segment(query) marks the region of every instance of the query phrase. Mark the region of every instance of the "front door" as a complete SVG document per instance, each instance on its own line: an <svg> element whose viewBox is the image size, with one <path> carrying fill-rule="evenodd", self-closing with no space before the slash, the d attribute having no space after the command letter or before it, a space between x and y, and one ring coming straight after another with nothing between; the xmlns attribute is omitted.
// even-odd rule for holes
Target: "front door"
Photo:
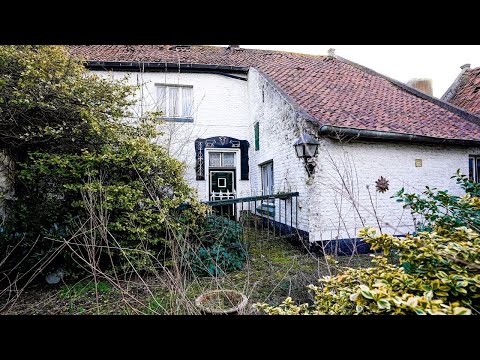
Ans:
<svg viewBox="0 0 480 360"><path fill-rule="evenodd" d="M235 185L235 171L219 170L211 170L209 178L210 178L210 201L225 200L232 199L236 197ZM227 204L229 205L215 206L214 209L217 213L231 217L235 215L234 211L236 207L232 204Z"/></svg>

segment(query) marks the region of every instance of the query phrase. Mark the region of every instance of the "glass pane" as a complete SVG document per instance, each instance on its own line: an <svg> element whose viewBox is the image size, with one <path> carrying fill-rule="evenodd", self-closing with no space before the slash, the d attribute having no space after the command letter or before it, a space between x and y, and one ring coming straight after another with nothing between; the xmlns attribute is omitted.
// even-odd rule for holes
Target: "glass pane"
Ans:
<svg viewBox="0 0 480 360"><path fill-rule="evenodd" d="M474 173L474 160L473 158L469 158L469 179L471 180L475 180Z"/></svg>
<svg viewBox="0 0 480 360"><path fill-rule="evenodd" d="M268 163L270 164L263 165L261 169L262 183L262 194L265 195L269 195L273 194L273 163Z"/></svg>
<svg viewBox="0 0 480 360"><path fill-rule="evenodd" d="M271 164L268 164L268 170L269 190L269 194L273 194L273 189L274 185L273 178L273 163L269 163Z"/></svg>
<svg viewBox="0 0 480 360"><path fill-rule="evenodd" d="M265 192L267 188L267 182L266 167L264 166L263 165L261 169L262 187L262 195L265 195Z"/></svg>
<svg viewBox="0 0 480 360"><path fill-rule="evenodd" d="M192 117L193 115L193 88L191 87L183 87L182 90L182 116L185 117Z"/></svg>
<svg viewBox="0 0 480 360"><path fill-rule="evenodd" d="M221 167L221 153L210 153L209 158L209 166L212 167Z"/></svg>
<svg viewBox="0 0 480 360"><path fill-rule="evenodd" d="M235 153L223 153L223 167L235 167Z"/></svg>
<svg viewBox="0 0 480 360"><path fill-rule="evenodd" d="M177 87L170 87L168 88L169 94L168 109L167 116L176 117L174 116L179 116L178 105L178 96L179 92Z"/></svg>
<svg viewBox="0 0 480 360"><path fill-rule="evenodd" d="M157 86L157 111L162 112L162 115L166 115L166 87L164 86Z"/></svg>

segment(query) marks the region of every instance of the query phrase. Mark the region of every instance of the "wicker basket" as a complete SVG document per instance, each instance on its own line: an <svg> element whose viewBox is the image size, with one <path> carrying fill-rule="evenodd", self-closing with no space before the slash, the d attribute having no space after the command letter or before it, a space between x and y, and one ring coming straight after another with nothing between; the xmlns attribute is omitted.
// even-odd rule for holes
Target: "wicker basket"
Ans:
<svg viewBox="0 0 480 360"><path fill-rule="evenodd" d="M212 290L204 293L197 297L195 301L195 305L199 308L202 314L219 315L228 315L226 314L234 315L242 312L246 306L248 302L248 298L243 294L237 291L233 290ZM217 306L213 305L215 303L211 300L218 300L222 302L227 305L224 309Z"/></svg>

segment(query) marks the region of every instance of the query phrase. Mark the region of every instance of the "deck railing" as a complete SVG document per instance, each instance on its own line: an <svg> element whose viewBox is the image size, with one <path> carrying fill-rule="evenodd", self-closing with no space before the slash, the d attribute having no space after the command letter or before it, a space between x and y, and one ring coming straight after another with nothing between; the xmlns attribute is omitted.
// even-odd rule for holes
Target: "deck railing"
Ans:
<svg viewBox="0 0 480 360"><path fill-rule="evenodd" d="M271 232L274 236L281 235L291 235L298 234L298 192L276 194L224 199L225 200L205 201L203 203L211 207L212 211L218 215L227 217L233 220L241 222L243 224L249 224L255 228L260 227L267 230L270 235Z"/></svg>

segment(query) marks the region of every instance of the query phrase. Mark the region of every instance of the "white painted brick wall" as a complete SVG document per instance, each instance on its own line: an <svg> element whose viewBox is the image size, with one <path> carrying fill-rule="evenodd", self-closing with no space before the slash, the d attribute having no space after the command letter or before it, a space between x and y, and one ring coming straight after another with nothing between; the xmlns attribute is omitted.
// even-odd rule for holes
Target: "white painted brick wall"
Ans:
<svg viewBox="0 0 480 360"><path fill-rule="evenodd" d="M200 199L206 200L208 196L208 177L203 181L195 181L195 139L217 136L227 136L249 141L250 181L237 180L239 197L260 194L261 186L260 164L272 160L274 164L274 191L296 191L300 193L297 209L293 210L293 219L298 215L298 228L310 232L310 241L316 241L356 237L359 229L365 225L378 226L375 219L374 208L384 231L397 234L412 230L412 216L390 197L403 186L407 191L421 192L425 185L434 186L459 194L460 190L450 178L459 167L465 174L468 170L468 154L480 154L480 150L442 146L384 143L359 142L343 144L324 138L317 159L316 175L309 179L304 168L303 160L297 159L293 145L301 133L316 134L316 129L299 117L285 98L255 70L250 69L247 82L211 74L175 73L155 73L95 72L116 79L127 76L131 84L144 84L138 96L143 98L143 104L134 110L138 113L155 109L155 83L192 85L194 89L194 123L166 123L163 127L165 134L159 141L168 146L171 154L185 162L187 166L186 177L191 186L197 189ZM375 192L375 182L381 175L389 180L390 190L383 194ZM260 125L260 150L255 152L254 125L258 121ZM415 167L415 159L422 159L423 167ZM287 218L290 218L290 202L287 201ZM371 201L367 190L366 185L370 185ZM236 179L240 178L240 169L238 165ZM346 180L344 184L339 180L342 176ZM337 165L341 177L335 170Z"/></svg>
<svg viewBox="0 0 480 360"><path fill-rule="evenodd" d="M306 125L302 119L297 117L296 113L292 107L273 86L266 81L255 69L250 69L248 79L248 94L250 114L249 131L251 148L250 157L250 169L252 193L261 194L261 181L260 164L273 160L274 180L274 191L299 192L298 205L298 229L309 231L310 204L308 200L306 182L308 178L303 163L297 156L293 145ZM255 151L254 126L255 122L259 122L259 131L260 147L259 151ZM290 225L290 204L293 205L292 217L296 220L295 200L291 204L289 199L286 203L287 213L287 224ZM276 210L276 220L281 222L285 220L284 204L282 200L281 215Z"/></svg>
<svg viewBox="0 0 480 360"><path fill-rule="evenodd" d="M194 106L194 123L167 122L161 127L165 134L157 140L167 146L171 154L185 163L187 167L185 176L191 186L197 189L200 200L208 200L208 175L204 181L197 181L195 173L195 139L200 138L207 138L217 136L227 136L243 140L250 140L250 130L248 116L247 81L240 80L214 74L159 72L134 73L116 72L96 72L99 75L117 79L127 76L130 84L143 84L142 88L136 95L143 100L141 105L135 107L134 112L139 114L143 111L154 111L156 107L156 93L155 84L166 84L189 85L193 86ZM239 194L250 194L250 181L240 180L240 169L238 165L236 174ZM237 158L241 155L238 151Z"/></svg>
<svg viewBox="0 0 480 360"><path fill-rule="evenodd" d="M468 154L480 154L479 149L432 145L393 143L352 142L344 144L325 138L318 156L318 169L310 194L310 199L318 204L318 213L310 219L310 241L338 239L356 237L359 229L366 225L378 227L377 217L384 232L395 234L405 234L413 229L413 220L409 211L403 209L401 204L390 197L404 186L406 192L422 193L425 186L447 189L451 194L462 195L462 190L451 177L459 168L463 173L468 174ZM381 175L389 181L389 190L385 193L376 192L375 182ZM422 159L422 167L415 167L415 159ZM371 198L367 189L368 184Z"/></svg>

